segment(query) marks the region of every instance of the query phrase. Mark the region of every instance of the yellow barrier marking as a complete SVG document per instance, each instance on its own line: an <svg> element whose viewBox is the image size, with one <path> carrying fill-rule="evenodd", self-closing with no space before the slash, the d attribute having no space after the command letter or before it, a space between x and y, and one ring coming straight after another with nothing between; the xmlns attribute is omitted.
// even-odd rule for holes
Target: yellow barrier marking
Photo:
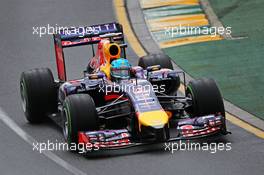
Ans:
<svg viewBox="0 0 264 175"><path fill-rule="evenodd" d="M229 113L226 112L226 119L232 123L240 127L245 129L247 131L254 134L255 135L263 139L264 139L264 132L261 130L253 126L234 116Z"/></svg>
<svg viewBox="0 0 264 175"><path fill-rule="evenodd" d="M190 44L202 42L213 41L220 40L224 39L219 35L202 35L200 36L196 36L188 37L178 38L174 40L161 42L160 41L159 46L162 48L166 48L176 46Z"/></svg>
<svg viewBox="0 0 264 175"><path fill-rule="evenodd" d="M142 8L146 9L147 8L152 8L164 6L182 5L197 5L199 4L199 0L141 0L141 2Z"/></svg>
<svg viewBox="0 0 264 175"><path fill-rule="evenodd" d="M149 23L149 27L151 32L159 31L164 30L168 29L166 28L174 27L172 28L177 27L196 27L205 26L209 25L209 23L207 19L199 19L195 20L177 20L173 22L162 22L158 23L158 22L153 23Z"/></svg>
<svg viewBox="0 0 264 175"><path fill-rule="evenodd" d="M146 54L145 50L143 49L133 31L129 23L128 16L127 18L126 10L124 5L124 1L122 0L115 0L113 1L116 14L117 19L119 23L123 25L124 34L126 35L126 38L130 44L135 53L140 57L143 56L147 55Z"/></svg>
<svg viewBox="0 0 264 175"><path fill-rule="evenodd" d="M226 119L235 125L236 125L255 135L260 138L264 139L264 131L253 126L247 123L232 115L233 114L226 113ZM123 14L127 12L124 10L122 13L118 12L117 12L120 8L123 9L124 9L124 7L123 0L114 0L114 4L118 21L121 23L120 21L122 21L125 23L123 20L127 18L125 14ZM139 55L143 53L146 54L146 53L143 48L137 39L136 40L132 40L128 39L128 41L133 49L139 57L143 55ZM129 34L132 34L135 38L135 36L132 30L131 31L130 23L127 22L127 24L123 27L125 28L129 28L132 33ZM180 92L184 93L185 91L184 87L181 83L180 89L179 87ZM135 50L137 48L141 48L139 49L144 51L145 52L140 53ZM126 34L127 38L129 38L129 35ZM122 20L119 18L123 18ZM124 29L125 31L128 29ZM122 16L123 15L123 17L119 17Z"/></svg>
<svg viewBox="0 0 264 175"><path fill-rule="evenodd" d="M209 25L209 22L204 14L198 14L196 15L184 15L168 17L156 19L150 20L148 20L149 27L151 32L160 31L160 30L164 30L170 27L180 27L178 26L187 27L196 27Z"/></svg>
<svg viewBox="0 0 264 175"><path fill-rule="evenodd" d="M206 15L204 14L194 14L189 15L180 15L165 17L154 19L150 19L148 20L150 23L169 22L173 22L179 20L191 20L206 19Z"/></svg>

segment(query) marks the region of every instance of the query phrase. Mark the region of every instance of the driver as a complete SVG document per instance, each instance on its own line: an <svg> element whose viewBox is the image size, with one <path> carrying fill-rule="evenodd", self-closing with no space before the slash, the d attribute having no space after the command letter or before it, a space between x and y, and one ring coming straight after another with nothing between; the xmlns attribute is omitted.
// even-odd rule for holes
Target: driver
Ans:
<svg viewBox="0 0 264 175"><path fill-rule="evenodd" d="M130 74L131 64L127 61L129 60L122 58L118 58L120 59L113 60L111 64L110 70L111 80L114 81L118 81L124 79L128 79L130 78Z"/></svg>

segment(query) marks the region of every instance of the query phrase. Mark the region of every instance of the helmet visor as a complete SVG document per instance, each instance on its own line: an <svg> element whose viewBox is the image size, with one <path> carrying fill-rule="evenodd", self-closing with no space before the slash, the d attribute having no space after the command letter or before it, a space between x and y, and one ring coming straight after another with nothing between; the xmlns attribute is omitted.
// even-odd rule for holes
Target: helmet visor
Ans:
<svg viewBox="0 0 264 175"><path fill-rule="evenodd" d="M117 78L126 79L130 77L130 72L129 68L125 67L126 68L112 68L111 71L111 75Z"/></svg>

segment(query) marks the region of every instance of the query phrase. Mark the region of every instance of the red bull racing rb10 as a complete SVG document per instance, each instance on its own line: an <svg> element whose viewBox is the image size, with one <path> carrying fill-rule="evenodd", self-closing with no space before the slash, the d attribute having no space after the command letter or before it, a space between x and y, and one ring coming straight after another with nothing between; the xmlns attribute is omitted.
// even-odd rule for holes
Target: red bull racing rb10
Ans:
<svg viewBox="0 0 264 175"><path fill-rule="evenodd" d="M184 72L174 71L170 58L162 54L151 54L139 58L138 65L132 67L126 57L126 46L122 26L117 23L109 23L86 27L71 29L54 34L54 42L58 76L58 80L55 80L49 68L40 68L22 72L20 86L23 110L27 119L30 123L40 123L48 116L61 126L65 140L69 144L77 144L81 143L94 145L97 149L116 149L147 144L174 141L184 139L188 139L227 134L225 119L225 111L222 97L214 79L203 78L191 81L186 85ZM63 48L73 47L82 45L91 45L93 56L83 72L83 77L76 80L67 80Z"/></svg>

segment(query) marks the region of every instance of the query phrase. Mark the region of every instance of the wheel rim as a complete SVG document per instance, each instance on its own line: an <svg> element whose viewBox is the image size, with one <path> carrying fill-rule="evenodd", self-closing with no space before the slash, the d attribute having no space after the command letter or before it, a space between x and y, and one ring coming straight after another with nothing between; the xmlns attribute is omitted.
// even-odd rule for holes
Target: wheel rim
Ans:
<svg viewBox="0 0 264 175"><path fill-rule="evenodd" d="M26 96L26 90L23 82L20 83L21 92L22 106L24 112L26 112L27 103Z"/></svg>
<svg viewBox="0 0 264 175"><path fill-rule="evenodd" d="M63 108L63 134L66 141L68 140L68 133L69 135L68 126L68 112L66 108Z"/></svg>

